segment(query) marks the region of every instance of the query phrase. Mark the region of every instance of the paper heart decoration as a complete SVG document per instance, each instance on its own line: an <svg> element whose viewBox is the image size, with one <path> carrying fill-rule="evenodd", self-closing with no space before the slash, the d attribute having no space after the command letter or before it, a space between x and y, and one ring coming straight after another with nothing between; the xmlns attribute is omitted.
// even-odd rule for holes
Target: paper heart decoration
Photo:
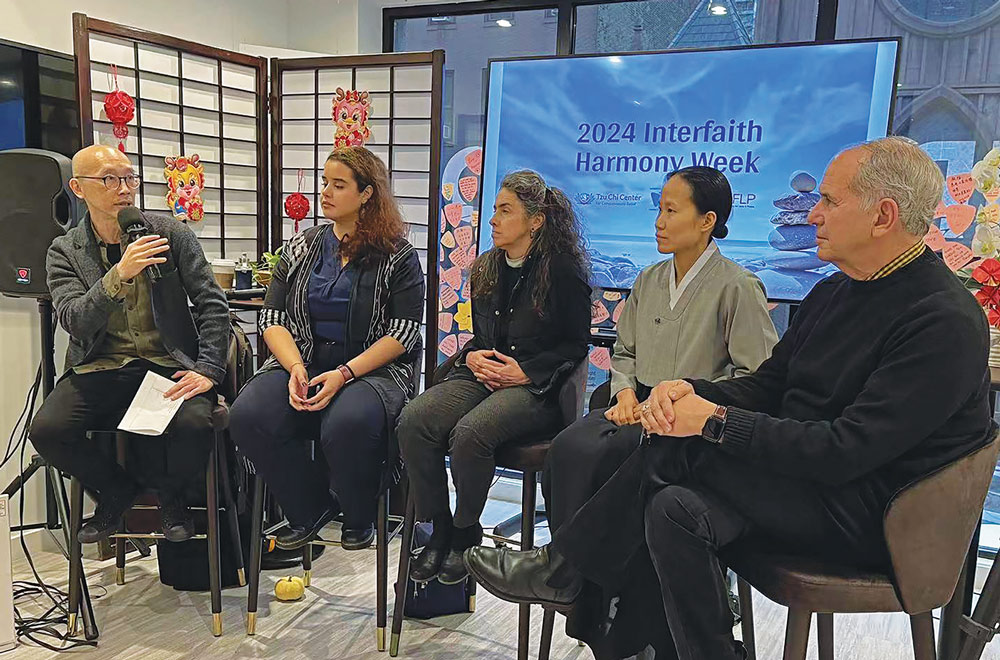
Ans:
<svg viewBox="0 0 1000 660"><path fill-rule="evenodd" d="M454 183L445 183L442 187L442 195L447 201L451 201L453 197L454 193Z"/></svg>
<svg viewBox="0 0 1000 660"><path fill-rule="evenodd" d="M459 267L456 266L451 268L445 269L441 272L441 280L450 286L452 289L457 290L461 288L462 282L462 273Z"/></svg>
<svg viewBox="0 0 1000 660"><path fill-rule="evenodd" d="M471 302L458 302L457 310L454 319L460 331L461 330L468 331L472 329L472 325Z"/></svg>
<svg viewBox="0 0 1000 660"><path fill-rule="evenodd" d="M456 241L454 236L451 231L446 231L441 238L441 244L445 247L450 249L456 247Z"/></svg>
<svg viewBox="0 0 1000 660"><path fill-rule="evenodd" d="M478 191L478 178L470 176L459 179L458 185L461 196L468 202L472 202Z"/></svg>
<svg viewBox="0 0 1000 660"><path fill-rule="evenodd" d="M600 300L592 302L591 315L591 324L598 324L608 319L610 315L606 307Z"/></svg>
<svg viewBox="0 0 1000 660"><path fill-rule="evenodd" d="M969 263L974 258L974 254L971 249L963 244L955 242L947 242L942 253L945 263L952 271L956 271Z"/></svg>
<svg viewBox="0 0 1000 660"><path fill-rule="evenodd" d="M975 181L970 173L949 176L946 180L948 191L952 198L960 204L965 204L970 198L975 188Z"/></svg>
<svg viewBox="0 0 1000 660"><path fill-rule="evenodd" d="M438 327L439 331L447 333L451 331L453 322L453 314L449 312L440 312L438 316Z"/></svg>
<svg viewBox="0 0 1000 660"><path fill-rule="evenodd" d="M611 361L610 351L605 347L597 347L592 350L589 357L589 362L599 369L606 371L610 369Z"/></svg>
<svg viewBox="0 0 1000 660"><path fill-rule="evenodd" d="M448 285L441 286L439 291L440 297L441 309L445 310L450 308L456 304L459 300L458 294Z"/></svg>
<svg viewBox="0 0 1000 660"><path fill-rule="evenodd" d="M442 211L440 219L440 232L444 232L445 231L447 226L446 221L446 216L443 210Z"/></svg>
<svg viewBox="0 0 1000 660"><path fill-rule="evenodd" d="M943 200L938 202L934 212L934 218L940 218L945 217L946 207L945 202L944 204Z"/></svg>
<svg viewBox="0 0 1000 660"><path fill-rule="evenodd" d="M469 254L472 251L465 251L460 248L456 248L450 253L449 258L454 265L464 269L470 267L474 260L474 255Z"/></svg>
<svg viewBox="0 0 1000 660"><path fill-rule="evenodd" d="M932 250L936 252L943 250L946 243L946 240L943 234L936 224L932 224L924 237L924 243Z"/></svg>
<svg viewBox="0 0 1000 660"><path fill-rule="evenodd" d="M439 350L447 357L452 357L458 349L458 341L456 335L448 335L442 339L439 344Z"/></svg>
<svg viewBox="0 0 1000 660"><path fill-rule="evenodd" d="M467 251L472 244L474 236L473 228L467 225L456 228L454 232L454 237L459 248Z"/></svg>
<svg viewBox="0 0 1000 660"><path fill-rule="evenodd" d="M473 227L477 227L479 223L479 212L474 210L471 214L471 224Z"/></svg>
<svg viewBox="0 0 1000 660"><path fill-rule="evenodd" d="M461 222L462 216L462 205L458 203L454 203L444 206L443 211L445 217L448 223L453 227L458 227Z"/></svg>
<svg viewBox="0 0 1000 660"><path fill-rule="evenodd" d="M471 286L470 281L471 280L467 279L462 286L461 295L464 300L469 300L471 292Z"/></svg>
<svg viewBox="0 0 1000 660"><path fill-rule="evenodd" d="M997 201L1000 196L1000 185L994 185L990 191L982 193L989 203L993 203Z"/></svg>
<svg viewBox="0 0 1000 660"><path fill-rule="evenodd" d="M459 333L457 338L458 340L458 346L460 350L464 348L466 344L474 338L474 335L469 333Z"/></svg>
<svg viewBox="0 0 1000 660"><path fill-rule="evenodd" d="M612 314L612 321L616 326L624 309L625 302L617 304Z"/></svg>
<svg viewBox="0 0 1000 660"><path fill-rule="evenodd" d="M465 156L465 162L470 171L471 171L478 176L481 174L482 158L482 149L477 149Z"/></svg>
<svg viewBox="0 0 1000 660"><path fill-rule="evenodd" d="M946 207L945 217L949 227L954 234L959 235L963 234L969 227L975 219L976 209L974 206L963 204L957 204Z"/></svg>
<svg viewBox="0 0 1000 660"><path fill-rule="evenodd" d="M604 299L610 301L616 301L621 300L622 294L616 291L604 291L603 294Z"/></svg>

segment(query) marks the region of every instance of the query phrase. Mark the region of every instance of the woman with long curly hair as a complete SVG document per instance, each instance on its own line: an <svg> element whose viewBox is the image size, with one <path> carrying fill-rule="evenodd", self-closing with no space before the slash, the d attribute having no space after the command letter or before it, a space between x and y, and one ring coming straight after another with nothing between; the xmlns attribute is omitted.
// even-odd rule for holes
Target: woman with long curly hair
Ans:
<svg viewBox="0 0 1000 660"><path fill-rule="evenodd" d="M475 336L467 344L444 380L417 397L402 413L397 432L419 519L433 521L433 536L411 566L410 578L422 583L435 578L445 584L458 583L468 575L461 559L464 550L480 543L483 534L479 521L495 471L494 452L502 444L557 430L561 420L557 397L561 384L577 364L587 356L590 321L589 266L578 222L569 199L558 189L551 188L533 171L517 171L504 177L490 224L495 247L479 256L472 268L471 281ZM444 459L450 453L452 478L458 494L455 514L451 513Z"/></svg>
<svg viewBox="0 0 1000 660"><path fill-rule="evenodd" d="M321 200L324 216L331 221L302 231L286 243L266 294L258 325L272 356L244 387L231 410L230 429L241 451L250 458L282 508L289 525L277 534L276 546L290 551L312 541L337 514L343 512L342 546L349 551L372 545L377 497L386 467L399 455L390 439L400 410L410 398L421 347L421 324L425 298L424 276L415 248L404 239L405 225L392 194L386 165L373 153L362 147L335 148L324 165ZM315 460L310 453L311 440L318 440Z"/></svg>

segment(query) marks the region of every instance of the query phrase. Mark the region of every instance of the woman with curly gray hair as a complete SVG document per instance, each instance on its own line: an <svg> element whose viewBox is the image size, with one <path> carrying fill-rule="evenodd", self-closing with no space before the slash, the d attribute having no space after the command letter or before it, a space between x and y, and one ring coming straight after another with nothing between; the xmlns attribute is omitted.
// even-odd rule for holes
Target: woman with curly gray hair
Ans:
<svg viewBox="0 0 1000 660"><path fill-rule="evenodd" d="M490 224L494 247L480 255L472 266L471 282L475 336L464 348L446 378L404 407L397 433L420 520L433 520L433 536L411 566L410 577L421 583L437 578L444 584L456 584L468 576L461 557L465 549L481 543L482 531L479 521L495 471L494 453L499 446L540 432L557 431L561 420L557 397L561 383L587 354L590 322L589 267L578 220L564 192L548 186L537 173L525 170L507 174L501 185ZM454 516L450 509L444 456L451 455L451 472L458 496Z"/></svg>

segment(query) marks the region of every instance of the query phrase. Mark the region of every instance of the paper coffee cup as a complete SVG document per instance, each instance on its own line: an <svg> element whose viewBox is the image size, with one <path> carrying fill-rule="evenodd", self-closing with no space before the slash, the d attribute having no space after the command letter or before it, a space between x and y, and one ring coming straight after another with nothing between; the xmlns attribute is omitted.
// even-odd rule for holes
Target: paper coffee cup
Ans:
<svg viewBox="0 0 1000 660"><path fill-rule="evenodd" d="M211 263L214 277L219 285L223 290L228 290L233 288L235 273L235 261L228 259L213 259Z"/></svg>

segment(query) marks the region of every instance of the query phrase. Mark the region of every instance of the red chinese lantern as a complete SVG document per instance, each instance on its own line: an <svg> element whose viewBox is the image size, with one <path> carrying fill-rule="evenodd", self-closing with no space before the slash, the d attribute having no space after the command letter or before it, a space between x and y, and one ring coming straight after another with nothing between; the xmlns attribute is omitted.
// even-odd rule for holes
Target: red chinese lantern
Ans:
<svg viewBox="0 0 1000 660"><path fill-rule="evenodd" d="M308 198L300 192L304 176L304 172L300 169L298 173L298 191L289 195L284 202L285 214L294 221L294 232L299 233L299 222L308 215L310 208L310 204Z"/></svg>
<svg viewBox="0 0 1000 660"><path fill-rule="evenodd" d="M104 107L106 116L113 123L113 133L119 141L119 150L125 153L125 141L128 135L128 124L135 116L135 100L127 93L118 87L117 65L112 65L111 69L114 82L114 90L105 96Z"/></svg>

